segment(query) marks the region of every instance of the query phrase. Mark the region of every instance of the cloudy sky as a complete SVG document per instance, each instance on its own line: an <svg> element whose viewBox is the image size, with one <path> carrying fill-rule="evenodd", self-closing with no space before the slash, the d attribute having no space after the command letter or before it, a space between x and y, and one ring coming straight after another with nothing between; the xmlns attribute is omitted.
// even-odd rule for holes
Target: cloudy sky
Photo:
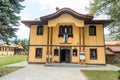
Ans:
<svg viewBox="0 0 120 80"><path fill-rule="evenodd" d="M20 15L22 20L33 20L42 16L50 14L55 12L56 11L55 8L57 7L61 8L66 7L70 8L78 12L83 14L87 14L88 12L87 7L89 7L89 1L91 0L24 0L26 1L22 2L22 6L23 5L25 6L24 10L22 10ZM18 38L22 39L27 38L29 38L29 28L28 28L23 24L21 22L21 26L20 24L19 29L17 33ZM108 33L107 29L106 31L105 29L105 33Z"/></svg>

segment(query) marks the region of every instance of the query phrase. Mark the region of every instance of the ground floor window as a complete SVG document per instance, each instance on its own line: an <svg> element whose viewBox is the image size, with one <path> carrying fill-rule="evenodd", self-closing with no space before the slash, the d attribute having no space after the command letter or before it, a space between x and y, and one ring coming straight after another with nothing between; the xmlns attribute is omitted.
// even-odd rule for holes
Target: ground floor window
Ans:
<svg viewBox="0 0 120 80"><path fill-rule="evenodd" d="M73 56L77 56L77 49L73 49Z"/></svg>
<svg viewBox="0 0 120 80"><path fill-rule="evenodd" d="M90 59L92 60L97 59L97 49L90 49Z"/></svg>
<svg viewBox="0 0 120 80"><path fill-rule="evenodd" d="M54 49L54 56L58 56L58 49Z"/></svg>
<svg viewBox="0 0 120 80"><path fill-rule="evenodd" d="M35 57L38 58L42 58L42 48L36 48L36 53Z"/></svg>

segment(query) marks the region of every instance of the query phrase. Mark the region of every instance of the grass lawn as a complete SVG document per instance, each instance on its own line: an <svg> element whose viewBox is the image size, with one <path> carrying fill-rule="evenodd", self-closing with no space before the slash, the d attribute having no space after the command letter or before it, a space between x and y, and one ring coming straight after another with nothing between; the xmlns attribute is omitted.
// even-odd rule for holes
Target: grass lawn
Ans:
<svg viewBox="0 0 120 80"><path fill-rule="evenodd" d="M6 66L0 68L0 76L3 76L10 73L22 68L24 67L4 67Z"/></svg>
<svg viewBox="0 0 120 80"><path fill-rule="evenodd" d="M116 62L114 63L110 63L113 65L120 67L120 62Z"/></svg>
<svg viewBox="0 0 120 80"><path fill-rule="evenodd" d="M82 71L89 79L90 80L118 80L118 72L116 71L105 71L91 70L82 70Z"/></svg>
<svg viewBox="0 0 120 80"><path fill-rule="evenodd" d="M0 76L2 76L15 71L22 68L24 67L7 67L4 65L13 64L14 63L26 61L27 57L28 56L3 56L5 57L0 57Z"/></svg>
<svg viewBox="0 0 120 80"><path fill-rule="evenodd" d="M0 67L6 65L15 63L20 62L26 61L27 56L7 56L3 57L0 57Z"/></svg>

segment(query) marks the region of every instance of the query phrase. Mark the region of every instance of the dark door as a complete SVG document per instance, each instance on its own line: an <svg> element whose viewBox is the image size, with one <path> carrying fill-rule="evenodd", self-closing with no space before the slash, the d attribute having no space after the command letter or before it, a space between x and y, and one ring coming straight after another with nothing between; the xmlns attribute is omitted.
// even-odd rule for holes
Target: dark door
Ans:
<svg viewBox="0 0 120 80"><path fill-rule="evenodd" d="M60 62L70 63L70 49L61 49L60 52Z"/></svg>

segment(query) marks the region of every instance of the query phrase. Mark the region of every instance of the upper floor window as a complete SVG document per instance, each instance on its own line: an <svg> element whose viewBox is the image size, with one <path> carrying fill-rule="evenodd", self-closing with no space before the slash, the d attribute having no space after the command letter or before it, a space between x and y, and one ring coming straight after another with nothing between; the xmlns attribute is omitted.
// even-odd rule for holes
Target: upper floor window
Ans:
<svg viewBox="0 0 120 80"><path fill-rule="evenodd" d="M42 48L36 48L36 53L35 57L38 58L42 58Z"/></svg>
<svg viewBox="0 0 120 80"><path fill-rule="evenodd" d="M37 35L43 35L43 31L44 29L42 28L45 28L41 25L39 26L37 26Z"/></svg>
<svg viewBox="0 0 120 80"><path fill-rule="evenodd" d="M73 37L73 30L71 25L69 26L66 25L64 26L61 25L59 28L59 35L57 36L62 37L65 35L68 35L68 37Z"/></svg>
<svg viewBox="0 0 120 80"><path fill-rule="evenodd" d="M96 36L96 26L89 26L89 35L92 36Z"/></svg>
<svg viewBox="0 0 120 80"><path fill-rule="evenodd" d="M97 49L90 49L90 59L97 59Z"/></svg>

